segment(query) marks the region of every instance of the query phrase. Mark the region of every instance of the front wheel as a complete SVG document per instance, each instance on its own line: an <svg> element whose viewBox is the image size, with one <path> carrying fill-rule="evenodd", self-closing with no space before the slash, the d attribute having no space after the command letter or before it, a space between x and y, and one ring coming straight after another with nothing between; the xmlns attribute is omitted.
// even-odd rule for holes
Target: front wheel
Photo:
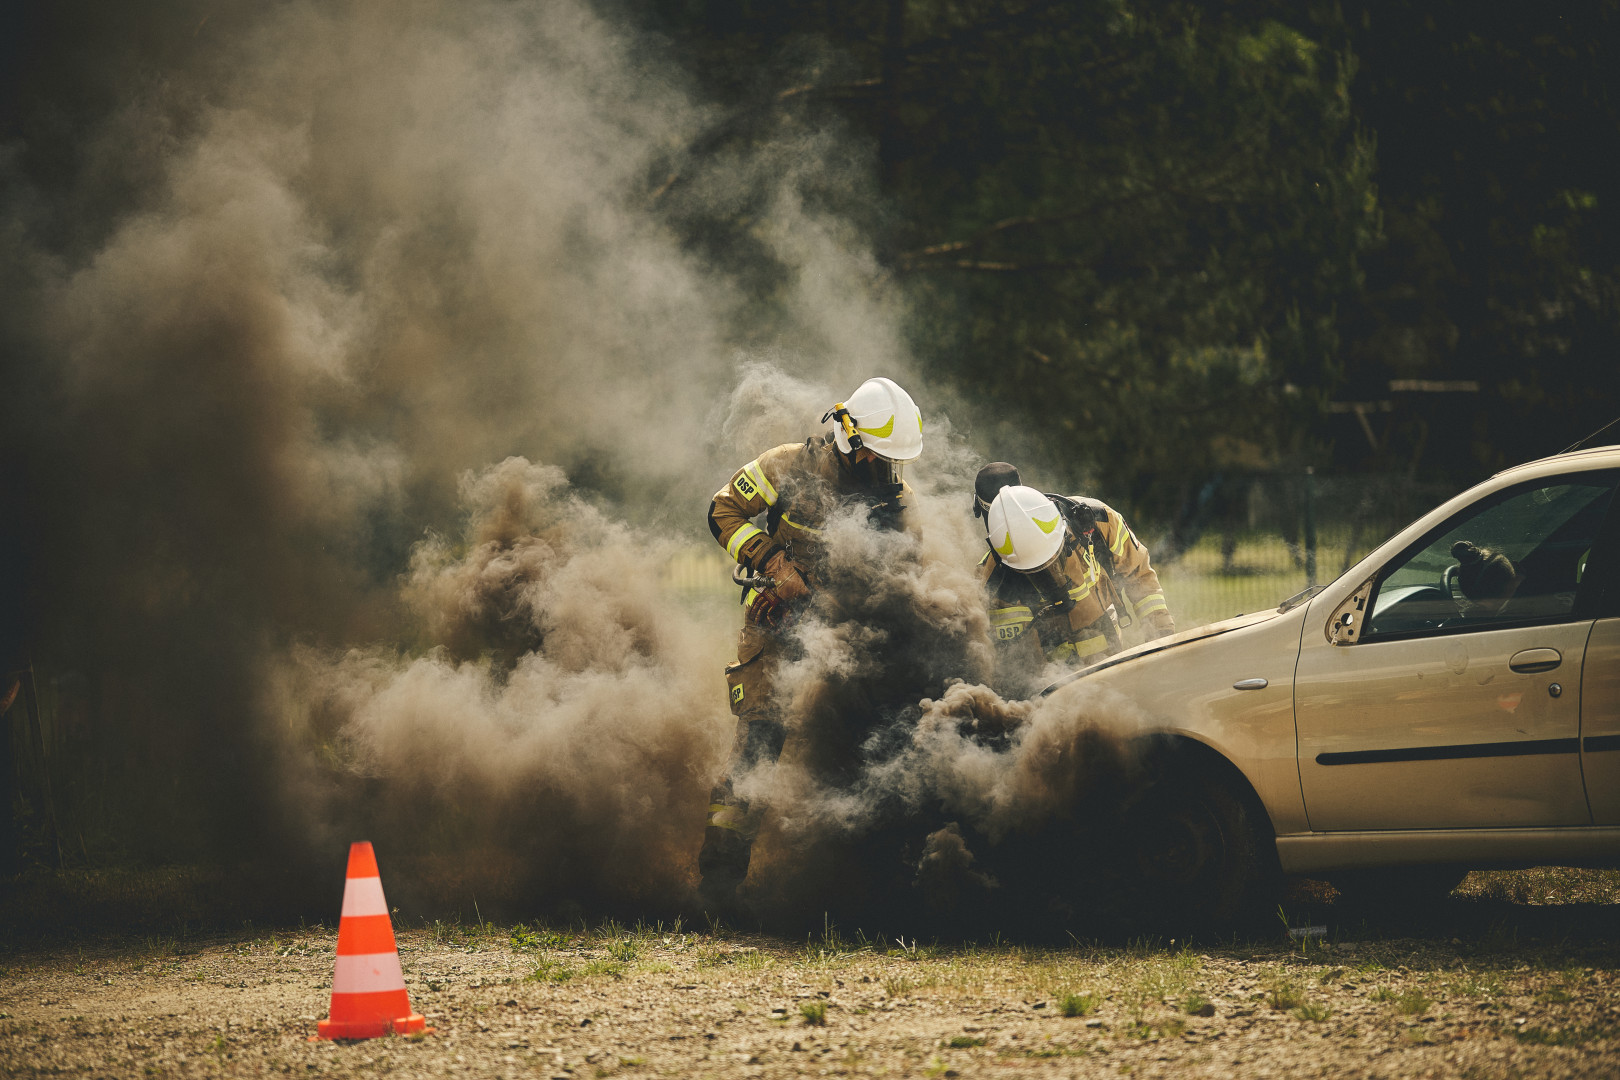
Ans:
<svg viewBox="0 0 1620 1080"><path fill-rule="evenodd" d="M1281 882L1270 832L1247 800L1219 777L1177 770L1155 782L1132 805L1121 833L1126 845L1124 864L1134 902L1142 916L1166 932L1219 930L1261 924L1273 912Z"/></svg>

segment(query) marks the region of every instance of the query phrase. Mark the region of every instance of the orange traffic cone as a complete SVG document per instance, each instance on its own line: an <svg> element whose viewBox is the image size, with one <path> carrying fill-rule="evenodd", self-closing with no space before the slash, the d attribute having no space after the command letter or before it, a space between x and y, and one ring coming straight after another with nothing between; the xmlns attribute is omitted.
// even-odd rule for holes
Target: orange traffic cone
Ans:
<svg viewBox="0 0 1620 1080"><path fill-rule="evenodd" d="M424 1031L426 1018L411 1011L389 915L371 842L356 842L351 845L341 915L329 1019L318 1022L319 1039L367 1039L391 1033L403 1034Z"/></svg>

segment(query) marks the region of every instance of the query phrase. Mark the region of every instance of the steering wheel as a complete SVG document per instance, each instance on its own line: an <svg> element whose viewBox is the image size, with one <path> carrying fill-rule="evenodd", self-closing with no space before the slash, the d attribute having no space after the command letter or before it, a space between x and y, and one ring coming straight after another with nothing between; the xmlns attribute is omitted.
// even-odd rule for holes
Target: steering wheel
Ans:
<svg viewBox="0 0 1620 1080"><path fill-rule="evenodd" d="M1454 562L1443 570L1440 583L1441 590L1448 599L1457 602L1458 598L1456 588L1457 575L1460 571L1460 563Z"/></svg>

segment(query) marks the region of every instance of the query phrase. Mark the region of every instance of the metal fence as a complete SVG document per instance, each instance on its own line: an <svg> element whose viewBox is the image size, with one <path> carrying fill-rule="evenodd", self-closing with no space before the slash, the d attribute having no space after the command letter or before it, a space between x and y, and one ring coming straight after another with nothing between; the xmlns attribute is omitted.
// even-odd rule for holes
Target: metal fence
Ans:
<svg viewBox="0 0 1620 1080"><path fill-rule="evenodd" d="M1390 536L1455 493L1457 486L1383 475L1325 476L1303 472L1246 474L1225 477L1206 486L1195 506L1176 523L1154 529L1155 522L1132 523L1149 547L1181 626L1188 627L1270 606L1308 586L1332 581Z"/></svg>

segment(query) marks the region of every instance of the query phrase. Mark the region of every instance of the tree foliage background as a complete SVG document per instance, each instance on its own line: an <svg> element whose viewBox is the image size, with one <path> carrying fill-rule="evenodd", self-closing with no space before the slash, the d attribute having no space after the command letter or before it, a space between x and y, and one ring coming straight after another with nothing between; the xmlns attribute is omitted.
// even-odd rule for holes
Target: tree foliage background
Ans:
<svg viewBox="0 0 1620 1080"><path fill-rule="evenodd" d="M1620 414L1614 206L1616 4L1600 1L1571 14L1540 6L1372 1L1343 4L1110 0L1082 3L897 0L863 5L824 0L643 0L634 7L674 39L733 113L714 143L743 138L791 108L840 118L870 140L888 197L887 216L867 214L892 272L914 285L918 351L971 393L986 444L1038 432L1079 481L1160 518L1176 515L1190 490L1220 470L1324 467L1394 471L1463 484L1511 462L1553 452Z"/></svg>

